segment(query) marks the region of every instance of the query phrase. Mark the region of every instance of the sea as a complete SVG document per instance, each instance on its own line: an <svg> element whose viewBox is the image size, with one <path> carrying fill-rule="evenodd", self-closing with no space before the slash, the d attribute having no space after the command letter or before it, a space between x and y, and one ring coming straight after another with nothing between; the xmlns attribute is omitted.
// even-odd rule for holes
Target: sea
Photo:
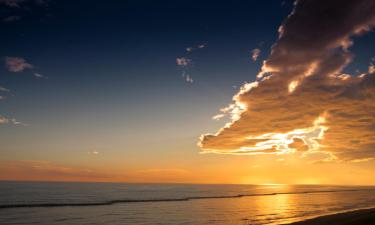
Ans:
<svg viewBox="0 0 375 225"><path fill-rule="evenodd" d="M109 183L49 182L26 182L0 181L0 224L8 225L15 224L41 224L52 225L57 224L66 225L85 224L89 225L100 224L159 225L264 225L285 224L325 215L365 208L375 207L375 187L343 186L313 185L237 185L219 184L215 185L197 184L143 184Z"/></svg>

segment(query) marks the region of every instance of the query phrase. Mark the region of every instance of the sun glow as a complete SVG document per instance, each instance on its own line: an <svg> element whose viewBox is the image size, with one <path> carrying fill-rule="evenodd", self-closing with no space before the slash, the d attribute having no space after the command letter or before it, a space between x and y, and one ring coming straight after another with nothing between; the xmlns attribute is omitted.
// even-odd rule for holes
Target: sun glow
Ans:
<svg viewBox="0 0 375 225"><path fill-rule="evenodd" d="M325 121L325 117L321 116L314 121L314 126L308 128L298 129L285 133L270 133L255 137L248 137L248 139L259 139L263 140L266 139L267 141L258 142L255 146L255 148L250 147L246 147L243 149L250 150L256 150L275 149L274 154L279 154L292 153L296 151L297 149L289 146L297 139L302 140L303 144L307 146L309 151L319 149L320 145L318 140L323 139L324 133L329 127L324 126Z"/></svg>
<svg viewBox="0 0 375 225"><path fill-rule="evenodd" d="M290 83L288 87L288 89L289 93L293 93L296 88L299 84L299 82L300 81L296 80L291 82Z"/></svg>
<svg viewBox="0 0 375 225"><path fill-rule="evenodd" d="M313 127L298 129L285 133L269 133L257 136L250 136L246 138L252 140L260 140L253 146L247 146L232 150L223 151L212 149L208 149L202 152L203 153L233 154L248 155L271 154L275 154L277 155L293 153L297 151L311 152L315 152L319 150L320 146L319 140L323 139L324 133L328 128L328 127L324 125L325 121L326 114L321 115L313 123Z"/></svg>

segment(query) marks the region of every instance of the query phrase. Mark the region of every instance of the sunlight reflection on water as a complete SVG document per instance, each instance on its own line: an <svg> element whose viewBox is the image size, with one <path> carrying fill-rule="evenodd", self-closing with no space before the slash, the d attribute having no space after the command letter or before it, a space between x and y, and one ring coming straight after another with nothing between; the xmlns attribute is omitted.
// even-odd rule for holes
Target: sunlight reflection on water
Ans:
<svg viewBox="0 0 375 225"><path fill-rule="evenodd" d="M40 184L28 187L24 184L16 189L17 185L0 185L0 203L9 202L34 202L52 201L56 202L79 201L100 201L104 199L147 198L201 196L228 196L242 194L269 194L245 197L231 198L198 199L187 201L145 202L131 203L122 203L110 205L73 207L48 207L0 209L0 224L117 224L135 224L140 225L161 224L166 225L170 224L203 225L213 224L224 225L245 225L276 224L293 222L316 216L352 209L375 206L375 192L372 188L358 191L307 193L311 191L342 190L351 189L347 187L309 186L290 186L286 185L270 186L238 185L163 185L89 184L72 184ZM302 192L298 194L286 194L286 193Z"/></svg>

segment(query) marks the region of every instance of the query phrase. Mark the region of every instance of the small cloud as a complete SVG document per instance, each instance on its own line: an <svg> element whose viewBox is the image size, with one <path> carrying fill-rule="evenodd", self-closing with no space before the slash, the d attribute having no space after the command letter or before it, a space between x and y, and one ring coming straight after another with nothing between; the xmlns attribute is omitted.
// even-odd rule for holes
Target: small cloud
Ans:
<svg viewBox="0 0 375 225"><path fill-rule="evenodd" d="M225 114L218 114L216 115L215 115L211 118L214 120L219 120L225 116Z"/></svg>
<svg viewBox="0 0 375 225"><path fill-rule="evenodd" d="M0 92L10 92L10 90L4 87L0 86ZM0 95L0 100L3 100L7 98L6 96L2 95Z"/></svg>
<svg viewBox="0 0 375 225"><path fill-rule="evenodd" d="M25 70L26 69L33 69L34 67L33 65L27 62L24 58L18 57L6 57L5 59L5 63L8 70L8 71L13 72L21 72Z"/></svg>
<svg viewBox="0 0 375 225"><path fill-rule="evenodd" d="M258 58L261 52L262 51L258 48L256 48L251 51L252 55L252 60L255 62Z"/></svg>
<svg viewBox="0 0 375 225"><path fill-rule="evenodd" d="M176 58L176 64L180 67L181 67L182 72L182 76L186 82L191 83L195 82L194 81L190 75L186 74L188 70L190 65L192 64L192 60L186 57L178 57L180 58ZM194 46L185 48L186 52L190 53L196 50L201 49L206 47L206 44L201 44Z"/></svg>
<svg viewBox="0 0 375 225"><path fill-rule="evenodd" d="M190 75L186 75L185 77L185 81L189 83L193 83L194 82L191 76Z"/></svg>
<svg viewBox="0 0 375 225"><path fill-rule="evenodd" d="M190 75L185 72L187 71L183 70L182 73L182 77L184 80L185 81L188 83L193 83L194 81Z"/></svg>
<svg viewBox="0 0 375 225"><path fill-rule="evenodd" d="M10 121L8 119L0 115L0 124L6 124Z"/></svg>
<svg viewBox="0 0 375 225"><path fill-rule="evenodd" d="M252 168L259 168L261 166L259 165L252 165Z"/></svg>
<svg viewBox="0 0 375 225"><path fill-rule="evenodd" d="M188 73L187 75L185 71L183 71L182 76L185 81L189 83L193 83L194 81L190 75Z"/></svg>
<svg viewBox="0 0 375 225"><path fill-rule="evenodd" d="M11 121L10 122L15 125L26 125L24 124L23 123L18 121L14 118L9 120Z"/></svg>
<svg viewBox="0 0 375 225"><path fill-rule="evenodd" d="M197 48L202 49L206 47L206 44L201 44L197 46Z"/></svg>
<svg viewBox="0 0 375 225"><path fill-rule="evenodd" d="M190 65L191 61L192 60L184 57L180 57L182 58L176 58L176 64L179 66L186 67L186 66Z"/></svg>
<svg viewBox="0 0 375 225"><path fill-rule="evenodd" d="M8 89L4 87L0 86L0 91L3 92L9 92L9 89Z"/></svg>
<svg viewBox="0 0 375 225"><path fill-rule="evenodd" d="M14 118L12 118L10 119L0 115L0 124L10 124L14 125L18 126L16 125L21 125L25 126L27 125L23 123L18 121Z"/></svg>
<svg viewBox="0 0 375 225"><path fill-rule="evenodd" d="M88 154L93 155L98 155L100 153L97 151L89 151Z"/></svg>
<svg viewBox="0 0 375 225"><path fill-rule="evenodd" d="M22 72L28 69L32 71L33 72L33 76L38 79L47 79L48 77L34 71L35 66L25 60L24 58L20 57L5 57L5 64L8 71L13 72Z"/></svg>
<svg viewBox="0 0 375 225"><path fill-rule="evenodd" d="M192 52L196 50L205 48L207 45L205 44L199 44L199 45L191 47L187 47L186 50L188 52Z"/></svg>
<svg viewBox="0 0 375 225"><path fill-rule="evenodd" d="M33 74L35 78L40 79L45 79L49 78L39 73L35 73Z"/></svg>

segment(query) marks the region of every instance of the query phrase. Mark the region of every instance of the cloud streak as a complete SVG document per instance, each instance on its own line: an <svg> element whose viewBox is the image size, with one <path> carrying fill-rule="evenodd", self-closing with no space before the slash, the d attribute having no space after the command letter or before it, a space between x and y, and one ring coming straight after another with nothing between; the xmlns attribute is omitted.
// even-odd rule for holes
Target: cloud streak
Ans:
<svg viewBox="0 0 375 225"><path fill-rule="evenodd" d="M194 51L197 50L201 49L206 48L207 45L205 44L199 44L199 45L192 47L187 47L186 49L187 53L188 51L189 53Z"/></svg>
<svg viewBox="0 0 375 225"><path fill-rule="evenodd" d="M39 73L33 73L34 77L38 79L46 79L49 78Z"/></svg>
<svg viewBox="0 0 375 225"><path fill-rule="evenodd" d="M240 90L233 98L233 103L223 110L231 116L232 121L228 123L215 134L206 134L202 135L198 144L202 149L204 153L239 154L251 155L260 154L272 154L301 153L305 158L316 154L325 155L319 161L344 160L358 160L375 157L375 72L370 66L368 73L353 76L343 72L344 68L351 62L353 57L348 48L354 43L351 38L368 32L375 24L375 2L370 0L327 1L321 0L305 0L296 2L294 10L279 28L279 38L273 46L269 58L265 60L255 82L244 84Z"/></svg>

